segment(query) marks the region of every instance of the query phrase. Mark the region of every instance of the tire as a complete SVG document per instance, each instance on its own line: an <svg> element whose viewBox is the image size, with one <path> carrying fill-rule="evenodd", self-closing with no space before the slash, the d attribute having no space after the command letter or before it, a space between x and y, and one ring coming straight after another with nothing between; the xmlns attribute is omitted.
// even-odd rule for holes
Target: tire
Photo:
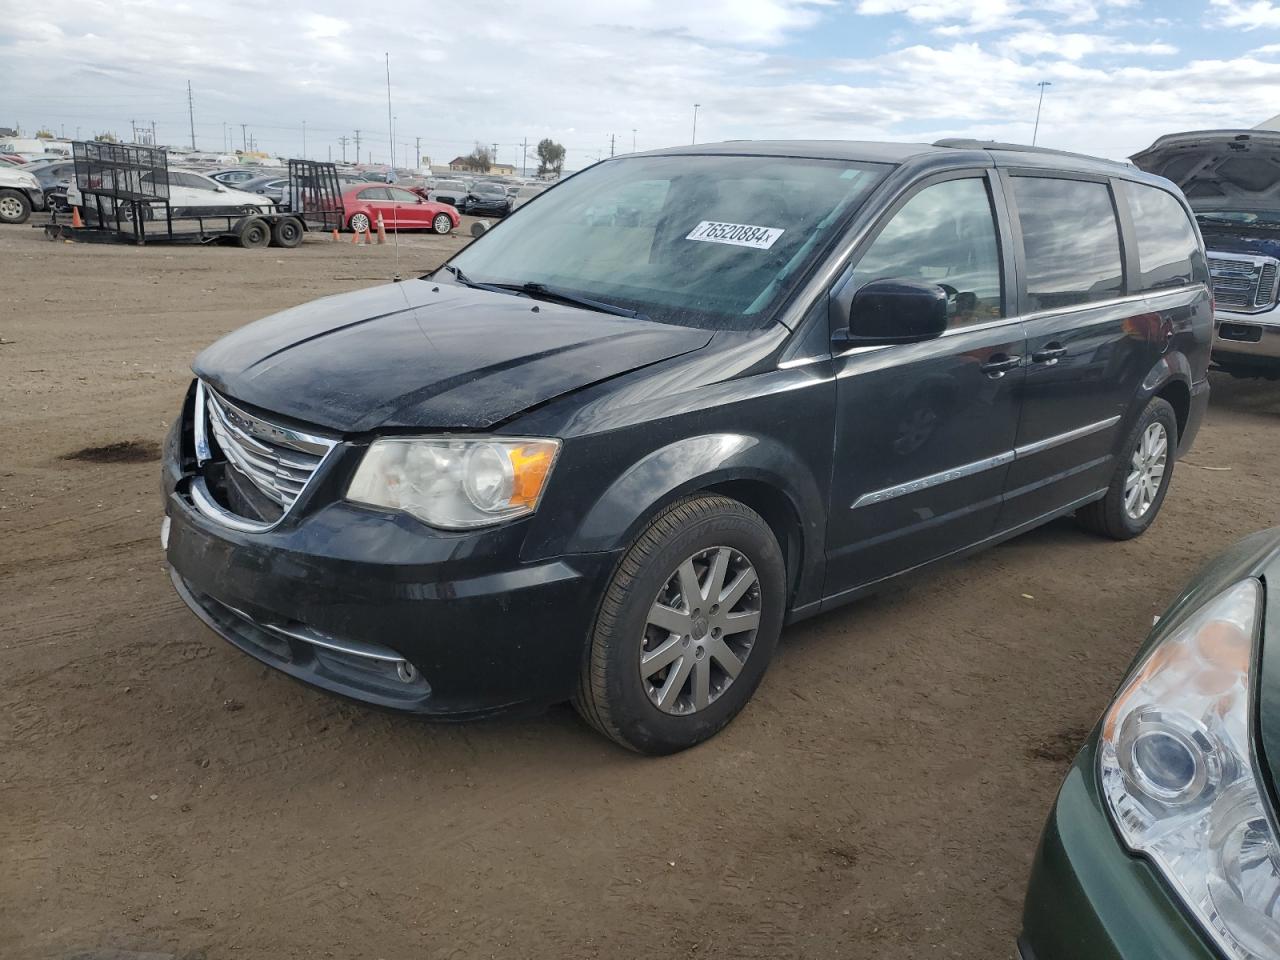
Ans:
<svg viewBox="0 0 1280 960"><path fill-rule="evenodd" d="M1100 535L1117 540L1128 540L1140 535L1150 527L1162 505L1172 478L1178 439L1177 419L1173 407L1158 396L1150 401L1134 424L1121 447L1122 453L1104 498L1077 510L1077 518L1084 527Z"/></svg>
<svg viewBox="0 0 1280 960"><path fill-rule="evenodd" d="M450 233L453 227L452 220L448 214L440 213L435 216L432 223L433 232L439 235L446 235Z"/></svg>
<svg viewBox="0 0 1280 960"><path fill-rule="evenodd" d="M293 216L282 219L275 223L271 230L271 242L273 246L289 249L295 248L302 243L304 232L303 224Z"/></svg>
<svg viewBox="0 0 1280 960"><path fill-rule="evenodd" d="M248 219L241 228L238 237L239 246L246 249L258 249L267 247L271 241L271 229L266 221L256 217Z"/></svg>
<svg viewBox="0 0 1280 960"><path fill-rule="evenodd" d="M356 213L351 216L348 223L350 230L355 233L363 233L369 231L371 223L367 214L361 213Z"/></svg>
<svg viewBox="0 0 1280 960"><path fill-rule="evenodd" d="M0 193L0 223L15 224L21 224L26 222L32 211L31 199L22 191L14 189L2 189Z"/></svg>
<svg viewBox="0 0 1280 960"><path fill-rule="evenodd" d="M732 720L753 695L775 650L784 616L786 574L782 553L771 530L760 516L740 502L720 496L700 495L678 502L655 518L626 551L605 593L588 644L574 705L586 722L628 749L658 756L684 750L710 738ZM716 584L724 585L717 600L738 588L722 612L709 595ZM645 677L641 657L651 656L650 673ZM680 570L697 579L687 592L679 584L691 583ZM696 586L700 598L685 602ZM755 630L744 627L755 614ZM690 629L688 635L675 632L671 627ZM662 613L660 627L652 619Z"/></svg>

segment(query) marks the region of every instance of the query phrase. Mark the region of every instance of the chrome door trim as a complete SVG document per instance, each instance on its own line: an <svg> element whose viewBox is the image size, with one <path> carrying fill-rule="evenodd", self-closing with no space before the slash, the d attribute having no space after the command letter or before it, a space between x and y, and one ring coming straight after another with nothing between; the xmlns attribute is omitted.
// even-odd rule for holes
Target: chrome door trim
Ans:
<svg viewBox="0 0 1280 960"><path fill-rule="evenodd" d="M890 487L866 493L861 496L851 505L851 509L883 502L916 492L928 489L1010 463L1015 459L1015 451L1009 450L987 458Z"/></svg>
<svg viewBox="0 0 1280 960"><path fill-rule="evenodd" d="M1119 422L1121 417L1117 415L1110 418L1087 425L1031 443L1022 445L1015 448L1015 458L1020 459L1033 455L1110 428Z"/></svg>
<svg viewBox="0 0 1280 960"><path fill-rule="evenodd" d="M906 495L928 489L1005 465L1111 428L1122 418L1118 415L1113 417L1077 428L976 461L900 484L863 494L851 505L850 509L881 503Z"/></svg>

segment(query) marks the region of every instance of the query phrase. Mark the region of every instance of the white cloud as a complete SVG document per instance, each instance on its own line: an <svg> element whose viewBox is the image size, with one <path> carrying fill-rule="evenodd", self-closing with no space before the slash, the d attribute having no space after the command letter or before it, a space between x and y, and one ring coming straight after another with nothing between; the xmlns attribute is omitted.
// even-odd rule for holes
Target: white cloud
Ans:
<svg viewBox="0 0 1280 960"><path fill-rule="evenodd" d="M1280 4L1266 0L1210 0L1210 5L1217 11L1210 14L1212 25L1249 30L1264 28L1280 28Z"/></svg>
<svg viewBox="0 0 1280 960"><path fill-rule="evenodd" d="M1075 33L1056 34L1043 30L1018 32L1009 36L999 42L999 48L1017 55L1058 58L1075 61L1094 55L1127 56L1161 56L1177 54L1178 47L1159 41L1140 43L1125 41L1107 35Z"/></svg>
<svg viewBox="0 0 1280 960"><path fill-rule="evenodd" d="M264 148L297 155L304 118L311 156L342 155L337 139L360 130L362 155L384 160L389 152L382 53L390 51L399 157L412 156L415 137L437 162L464 152L476 141L499 144L499 159L519 161L518 142L550 136L566 144L571 169L608 152L611 133L620 152L630 149L633 128L640 149L688 141L694 102L700 103L698 139L797 137L926 141L950 135L1029 140L1040 80L1049 80L1039 138L1048 145L1122 158L1170 130L1253 125L1273 113L1280 98L1280 43L1232 58L1181 60L1164 30L1118 31L1125 4L1100 0L977 0L858 0L855 10L807 0L622 0L589 8L577 0L495 0L481 11L462 0L437 0L428 8L402 0L361 8L343 0L261 6L245 0L213 0L162 8L153 0L44 0L0 38L0 84L7 111L27 126L129 132L129 121L156 122L163 142L187 142L186 80L193 81L198 143L210 148L223 144L224 124L239 147L242 122ZM875 55L841 61L803 55L805 32L862 29L871 24L899 38ZM1228 0L1216 0L1212 15L1221 16Z"/></svg>

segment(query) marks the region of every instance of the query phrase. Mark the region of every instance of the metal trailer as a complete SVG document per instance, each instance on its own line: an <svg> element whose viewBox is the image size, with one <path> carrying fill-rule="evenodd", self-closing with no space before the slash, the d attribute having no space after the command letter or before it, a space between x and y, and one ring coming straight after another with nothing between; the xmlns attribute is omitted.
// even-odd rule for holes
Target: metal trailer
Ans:
<svg viewBox="0 0 1280 960"><path fill-rule="evenodd" d="M73 143L76 182L84 200L85 225L76 227L56 219L44 227L47 237L93 242L172 243L211 243L232 241L247 249L271 246L290 248L298 246L308 230L339 230L344 219L335 164L292 159L288 161L289 209L269 212L207 208L177 215L170 203L167 152L157 148L90 141Z"/></svg>

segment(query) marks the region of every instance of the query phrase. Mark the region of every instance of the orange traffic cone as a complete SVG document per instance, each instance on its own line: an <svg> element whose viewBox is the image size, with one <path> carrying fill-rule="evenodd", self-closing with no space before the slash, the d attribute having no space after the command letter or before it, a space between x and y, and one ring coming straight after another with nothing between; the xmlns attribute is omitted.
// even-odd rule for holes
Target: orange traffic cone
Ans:
<svg viewBox="0 0 1280 960"><path fill-rule="evenodd" d="M361 233L357 230L353 230L353 235L352 244L360 244L360 239Z"/></svg>
<svg viewBox="0 0 1280 960"><path fill-rule="evenodd" d="M372 236L370 229L366 228L363 233L363 241L365 245L372 245L373 241Z"/></svg>
<svg viewBox="0 0 1280 960"><path fill-rule="evenodd" d="M386 244L386 232L382 214L379 212L377 216L377 241L379 245Z"/></svg>
<svg viewBox="0 0 1280 960"><path fill-rule="evenodd" d="M334 241L339 241L339 231L335 228L332 232L332 237Z"/></svg>
<svg viewBox="0 0 1280 960"><path fill-rule="evenodd" d="M84 223L80 214L80 210L78 206L72 206L72 221L71 226L74 228L84 228Z"/></svg>

